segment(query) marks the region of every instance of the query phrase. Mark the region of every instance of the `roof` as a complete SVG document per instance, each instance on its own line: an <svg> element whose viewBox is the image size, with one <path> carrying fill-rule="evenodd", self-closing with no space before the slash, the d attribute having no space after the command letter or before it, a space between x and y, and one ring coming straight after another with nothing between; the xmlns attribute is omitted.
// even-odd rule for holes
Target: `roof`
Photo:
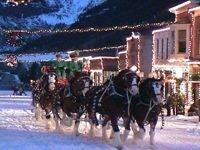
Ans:
<svg viewBox="0 0 200 150"><path fill-rule="evenodd" d="M159 33L157 32L162 32L170 30L170 27L165 28L156 30L153 31L152 34Z"/></svg>
<svg viewBox="0 0 200 150"><path fill-rule="evenodd" d="M172 13L176 13L174 12L181 8L186 6L192 3L190 0L188 1L187 1L176 6L169 9L169 11Z"/></svg>
<svg viewBox="0 0 200 150"><path fill-rule="evenodd" d="M189 12L193 12L199 10L200 10L200 6L196 7L195 7L191 9L189 9Z"/></svg>

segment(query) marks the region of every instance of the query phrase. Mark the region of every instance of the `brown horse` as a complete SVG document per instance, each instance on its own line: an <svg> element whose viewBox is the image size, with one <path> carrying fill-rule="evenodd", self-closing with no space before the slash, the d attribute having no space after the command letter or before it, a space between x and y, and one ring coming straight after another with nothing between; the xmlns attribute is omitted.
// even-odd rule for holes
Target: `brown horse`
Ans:
<svg viewBox="0 0 200 150"><path fill-rule="evenodd" d="M36 119L40 116L38 113L42 113L42 110L41 112L40 108L45 111L46 115L46 119L49 120L51 116L51 112L53 113L55 121L56 120L58 120L59 117L58 112L58 102L59 96L57 92L57 88L56 84L57 78L55 74L56 73L49 72L51 73L45 74L40 78L40 79L36 85L34 90L33 91L33 99L35 103L36 109L36 115L37 113ZM47 128L49 128L50 122L48 121ZM58 127L58 123L57 125L56 123L56 128ZM55 122L57 123L57 121Z"/></svg>
<svg viewBox="0 0 200 150"><path fill-rule="evenodd" d="M102 86L94 87L90 90L87 92L86 96L88 101L87 104L87 111L89 115L89 117L91 121L91 125L90 134L93 135L93 132L94 124L98 125L98 121L96 117L97 112L103 115L104 116L103 127L102 135L106 137L106 125L109 120L111 120L112 128L114 132L114 143L117 148L122 147L122 146L118 124L118 123L119 118L123 116L124 120L128 120L124 122L126 130L130 130L130 118L129 116L131 112L130 106L133 102L131 98L138 94L139 89L138 88L139 80L140 80L136 73L128 69L126 69L119 72L119 74L111 79L106 83Z"/></svg>
<svg viewBox="0 0 200 150"><path fill-rule="evenodd" d="M131 110L132 114L130 114L134 117L139 127L139 132L135 132L135 135L138 137L143 138L144 136L145 130L144 126L147 124L150 124L150 133L149 131L150 138L150 142L152 145L154 141L155 129L158 119L158 117L161 111L162 102L163 86L162 78L160 79L148 78L144 80L143 80L139 86L139 95L138 97L134 99L134 103L131 107L132 111ZM134 130L132 131L137 131L135 130Z"/></svg>
<svg viewBox="0 0 200 150"><path fill-rule="evenodd" d="M70 86L68 87L64 87L60 89L59 94L60 99L59 99L62 110L67 114L67 116L72 118L72 113L76 113L75 124L74 129L74 133L75 135L79 135L78 128L80 122L80 118L81 116L85 111L85 96L86 92L90 89L92 85L92 81L88 73L78 72L76 72L74 78L72 78L69 82ZM66 119L64 114L64 117L62 121ZM70 90L69 89L70 87ZM70 92L70 95L69 93Z"/></svg>

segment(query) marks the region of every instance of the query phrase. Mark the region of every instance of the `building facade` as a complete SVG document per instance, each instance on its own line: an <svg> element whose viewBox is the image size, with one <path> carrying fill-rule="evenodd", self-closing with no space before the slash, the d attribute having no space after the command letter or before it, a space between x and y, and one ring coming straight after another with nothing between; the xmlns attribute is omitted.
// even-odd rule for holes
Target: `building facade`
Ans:
<svg viewBox="0 0 200 150"><path fill-rule="evenodd" d="M140 34L141 33L136 33L132 32L132 34L130 37L126 38L127 44L127 48L126 50L119 53L119 69L121 70L127 68L131 68L129 67L136 66L138 69L139 75L142 77L147 77L151 71L152 65L152 36L149 32Z"/></svg>
<svg viewBox="0 0 200 150"><path fill-rule="evenodd" d="M188 104L192 103L193 101L197 101L200 97L200 89L199 91L200 83L200 23L200 6L198 2L192 1L186 1L186 2L174 7L169 9L170 12L175 14L175 22L165 28L153 31L153 67L152 69L156 74L158 76L164 75L166 80L165 84L165 91L166 95L171 92L175 92L179 89L184 93Z"/></svg>
<svg viewBox="0 0 200 150"><path fill-rule="evenodd" d="M118 73L119 67L118 69L119 63L118 65L119 61L119 58L117 57L95 57L90 59L90 68L91 76L95 85L100 85L107 81L111 75L116 75Z"/></svg>

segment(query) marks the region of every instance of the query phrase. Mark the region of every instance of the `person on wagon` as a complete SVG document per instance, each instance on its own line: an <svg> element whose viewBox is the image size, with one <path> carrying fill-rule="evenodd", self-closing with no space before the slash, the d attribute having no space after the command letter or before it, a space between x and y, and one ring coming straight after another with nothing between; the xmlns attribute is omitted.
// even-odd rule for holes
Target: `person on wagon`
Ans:
<svg viewBox="0 0 200 150"><path fill-rule="evenodd" d="M83 66L82 62L78 61L78 53L76 52L74 52L70 54L71 61L69 62L68 63L69 74L69 78L73 78L76 71L77 72L81 72L82 70L82 66Z"/></svg>
<svg viewBox="0 0 200 150"><path fill-rule="evenodd" d="M56 55L56 61L55 59L52 63L53 70L54 68L58 77L58 79L62 79L65 80L66 78L66 67L67 69L65 60L63 60L61 55L59 54Z"/></svg>

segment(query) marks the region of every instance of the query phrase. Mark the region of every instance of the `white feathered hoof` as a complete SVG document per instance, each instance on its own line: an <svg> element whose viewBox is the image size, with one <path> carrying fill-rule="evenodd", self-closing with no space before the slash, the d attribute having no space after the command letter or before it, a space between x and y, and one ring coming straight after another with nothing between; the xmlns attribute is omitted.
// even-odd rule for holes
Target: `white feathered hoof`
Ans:
<svg viewBox="0 0 200 150"><path fill-rule="evenodd" d="M35 115L36 121L40 122L44 120L43 119L40 115L36 115L36 117Z"/></svg>
<svg viewBox="0 0 200 150"><path fill-rule="evenodd" d="M70 127L71 127L73 123L73 119L70 117L68 118L66 118L62 120L61 121L60 123L65 126Z"/></svg>
<svg viewBox="0 0 200 150"><path fill-rule="evenodd" d="M113 139L114 137L114 132L112 128L111 130L110 137L108 138Z"/></svg>
<svg viewBox="0 0 200 150"><path fill-rule="evenodd" d="M80 123L76 123L74 126L74 131L73 132L74 136L79 136L80 134L78 130L79 124Z"/></svg>
<svg viewBox="0 0 200 150"><path fill-rule="evenodd" d="M77 131L74 131L73 134L75 136L79 136L81 133Z"/></svg>
<svg viewBox="0 0 200 150"><path fill-rule="evenodd" d="M91 139L92 138L95 136L94 133L94 124L92 124L88 133L88 135Z"/></svg>
<svg viewBox="0 0 200 150"><path fill-rule="evenodd" d="M145 131L142 129L139 130L139 131L134 134L134 138L137 139L143 140L145 136Z"/></svg>
<svg viewBox="0 0 200 150"><path fill-rule="evenodd" d="M123 145L120 137L120 132L114 132L113 145L115 147L119 150L122 150L123 149Z"/></svg>
<svg viewBox="0 0 200 150"><path fill-rule="evenodd" d="M48 130L51 130L53 127L52 122L49 120L48 120L45 128Z"/></svg>
<svg viewBox="0 0 200 150"><path fill-rule="evenodd" d="M105 127L102 127L102 140L107 142L108 140L107 131L106 133L107 126L103 126Z"/></svg>
<svg viewBox="0 0 200 150"><path fill-rule="evenodd" d="M124 132L122 136L121 137L122 142L126 142L127 141L130 130L124 130Z"/></svg>
<svg viewBox="0 0 200 150"><path fill-rule="evenodd" d="M38 111L36 107L35 113L35 117L38 122L41 118L41 115L39 111Z"/></svg>
<svg viewBox="0 0 200 150"><path fill-rule="evenodd" d="M155 132L154 131L150 131L149 133L150 137L150 144L153 145L154 145L155 141L154 142Z"/></svg>

